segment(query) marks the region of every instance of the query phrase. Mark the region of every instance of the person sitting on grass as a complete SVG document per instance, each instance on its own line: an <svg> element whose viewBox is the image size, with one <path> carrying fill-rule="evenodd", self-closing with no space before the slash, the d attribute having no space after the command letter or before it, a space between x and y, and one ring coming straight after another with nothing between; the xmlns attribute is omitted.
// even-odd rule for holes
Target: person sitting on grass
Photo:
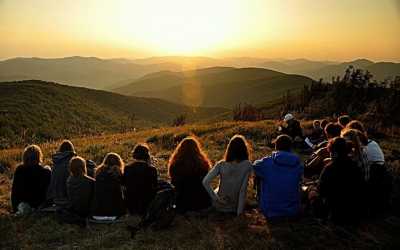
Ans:
<svg viewBox="0 0 400 250"><path fill-rule="evenodd" d="M64 140L61 144L57 152L52 156L53 164L51 179L50 185L47 194L47 198L48 202L54 203L58 208L65 207L68 205L67 187L66 183L68 178L70 175L69 167L70 161L72 157L76 156L74 146L70 140Z"/></svg>
<svg viewBox="0 0 400 250"><path fill-rule="evenodd" d="M184 213L188 211L196 211L203 210L211 206L211 200L207 192L202 183L202 181L207 174L210 168L210 162L207 156L201 148L200 142L194 137L187 137L181 141L169 159L168 165L169 175L171 179L171 183L176 187L176 200L177 212Z"/></svg>
<svg viewBox="0 0 400 250"><path fill-rule="evenodd" d="M342 129L340 125L336 123L328 123L328 124L325 128L325 135L327 139L325 142L320 143L319 148L319 149L312 154L310 158L311 159L306 160L304 172L305 172L305 177L319 176L325 164L325 160L329 160L330 155L327 147L328 143L328 141L336 137L340 136L341 130Z"/></svg>
<svg viewBox="0 0 400 250"><path fill-rule="evenodd" d="M89 216L94 195L95 179L87 175L86 161L80 157L73 157L70 162L70 175L67 181L67 190L69 202L68 210L74 214L78 215L80 217L85 218Z"/></svg>
<svg viewBox="0 0 400 250"><path fill-rule="evenodd" d="M262 212L266 218L295 217L300 214L300 184L302 180L303 172L303 167L298 156L292 153L291 154L292 140L288 135L279 135L275 141L275 150L270 157L268 156L254 162L253 168L256 176L260 178L261 186L261 191L259 204Z"/></svg>
<svg viewBox="0 0 400 250"><path fill-rule="evenodd" d="M114 220L126 213L126 209L123 194L122 178L124 167L124 162L118 154L114 153L108 153L105 157L101 165L96 169L95 176L96 181L95 186L94 201L92 211L93 218L96 220L103 221Z"/></svg>
<svg viewBox="0 0 400 250"><path fill-rule="evenodd" d="M33 210L39 208L46 200L46 194L51 178L51 171L49 167L44 167L41 165L43 161L43 155L39 146L35 145L31 145L25 148L22 156L23 160L22 164L17 167L14 174L11 193L11 200L13 212L20 214L28 214Z"/></svg>
<svg viewBox="0 0 400 250"><path fill-rule="evenodd" d="M252 170L252 165L249 160L249 145L243 136L239 135L236 135L231 138L226 150L224 159L216 164L210 171L203 180L203 184L213 201L213 204L217 211L223 212L234 213L239 216L243 211L246 201L247 189L249 176ZM215 192L211 186L211 182L218 176L220 177L219 187Z"/></svg>
<svg viewBox="0 0 400 250"><path fill-rule="evenodd" d="M325 218L329 219L333 222L340 225L347 224L355 224L360 221L360 217L363 213L363 197L364 181L362 172L355 162L349 156L352 146L344 138L336 137L330 141L328 147L332 160L326 166L322 172L317 186L309 191L308 196L311 204L314 208L315 213Z"/></svg>
<svg viewBox="0 0 400 250"><path fill-rule="evenodd" d="M355 120L346 125L346 129L355 129L361 132L360 138L363 145L364 152L366 153L370 175L369 179L367 183L368 195L368 204L370 215L374 216L385 211L383 210L387 208L390 198L391 191L392 187L392 178L385 164L385 159L384 154L378 143L376 141L369 139L366 131L363 124L359 121Z"/></svg>
<svg viewBox="0 0 400 250"><path fill-rule="evenodd" d="M278 130L283 134L289 135L292 139L294 141L298 143L303 142L303 132L299 121L295 119L295 118L292 114L288 113L289 114L286 114L283 120L284 124L283 125L278 127Z"/></svg>
<svg viewBox="0 0 400 250"><path fill-rule="evenodd" d="M125 166L123 177L126 188L125 196L128 210L132 214L144 215L145 214L150 203L154 198L157 192L158 176L157 169L151 165L150 151L148 146L145 144L137 144L132 153L133 158L133 162L132 162Z"/></svg>

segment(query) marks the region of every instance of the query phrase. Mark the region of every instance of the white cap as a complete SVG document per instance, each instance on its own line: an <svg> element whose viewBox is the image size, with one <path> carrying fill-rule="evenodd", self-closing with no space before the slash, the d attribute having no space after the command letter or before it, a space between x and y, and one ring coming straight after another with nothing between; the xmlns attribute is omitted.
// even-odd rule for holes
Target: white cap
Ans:
<svg viewBox="0 0 400 250"><path fill-rule="evenodd" d="M284 121L286 122L295 118L294 117L292 114L289 113L284 116Z"/></svg>

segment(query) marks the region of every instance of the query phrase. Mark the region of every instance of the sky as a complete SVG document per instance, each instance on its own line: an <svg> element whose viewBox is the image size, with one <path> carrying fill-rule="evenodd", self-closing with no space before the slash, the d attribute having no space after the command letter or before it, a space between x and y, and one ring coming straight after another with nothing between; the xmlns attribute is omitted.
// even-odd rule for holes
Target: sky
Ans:
<svg viewBox="0 0 400 250"><path fill-rule="evenodd" d="M0 58L25 57L40 57L93 56L105 58L135 58L153 56L176 55L223 57L307 58L317 60L350 60L358 58L366 58L378 61L400 61L400 0L216 0L34 0L0 0Z"/></svg>

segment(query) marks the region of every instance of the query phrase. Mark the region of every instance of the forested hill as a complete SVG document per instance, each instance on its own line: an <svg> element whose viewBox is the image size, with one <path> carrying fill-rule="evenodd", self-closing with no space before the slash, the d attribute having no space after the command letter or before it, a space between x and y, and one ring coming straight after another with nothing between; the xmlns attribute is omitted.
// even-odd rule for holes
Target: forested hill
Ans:
<svg viewBox="0 0 400 250"><path fill-rule="evenodd" d="M72 136L99 133L110 131L123 131L134 128L140 128L144 126L169 125L177 116L186 115L188 121L196 121L220 114L226 110L219 108L194 108L152 98L129 97L109 92L69 86L35 80L0 83L0 146L4 148L13 145L33 141L33 142Z"/></svg>
<svg viewBox="0 0 400 250"><path fill-rule="evenodd" d="M285 74L280 72L259 68L243 68L221 67L208 68L181 72L174 72L166 71L148 75L123 87L114 90L114 91L135 96L153 97L180 103L198 104L202 106L217 106L231 108L241 103L257 104L278 98L289 89L298 89L313 82L313 80L305 76Z"/></svg>

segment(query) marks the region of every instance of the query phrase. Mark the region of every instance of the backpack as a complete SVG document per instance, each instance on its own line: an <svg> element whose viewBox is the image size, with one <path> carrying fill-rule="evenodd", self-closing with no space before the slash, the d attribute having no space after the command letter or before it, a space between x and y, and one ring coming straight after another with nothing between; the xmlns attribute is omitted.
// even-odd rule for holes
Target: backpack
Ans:
<svg viewBox="0 0 400 250"><path fill-rule="evenodd" d="M128 230L131 231L131 237L133 238L137 232L141 229L145 229L150 228L154 230L161 230L169 227L172 223L176 215L176 193L175 189L173 185L165 181L159 181L158 186L158 190L153 200L149 205L145 214L142 218L141 222L136 227L128 226Z"/></svg>

